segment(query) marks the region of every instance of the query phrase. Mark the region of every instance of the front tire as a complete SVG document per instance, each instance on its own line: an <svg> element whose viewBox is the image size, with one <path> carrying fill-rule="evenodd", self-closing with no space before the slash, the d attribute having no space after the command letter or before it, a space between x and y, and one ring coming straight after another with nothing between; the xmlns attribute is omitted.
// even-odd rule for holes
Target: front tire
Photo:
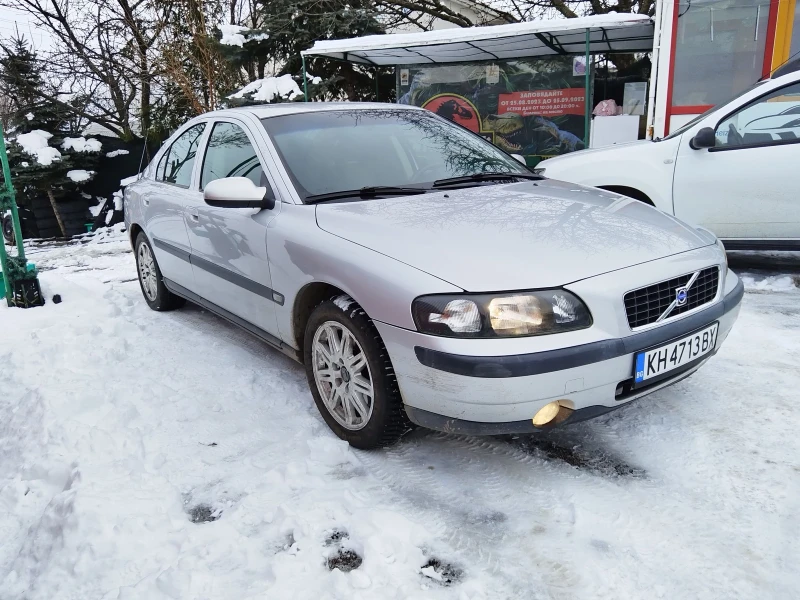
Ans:
<svg viewBox="0 0 800 600"><path fill-rule="evenodd" d="M345 295L322 303L312 312L306 327L304 339L304 359L309 385L316 404L323 418L338 437L361 449L369 449L391 445L410 429L397 382L388 353L375 327L363 309Z"/></svg>
<svg viewBox="0 0 800 600"><path fill-rule="evenodd" d="M143 295L150 308L156 311L164 311L171 310L181 307L185 303L184 299L171 293L164 284L162 275L154 254L146 235L142 232L137 236L135 244L135 253L138 278Z"/></svg>

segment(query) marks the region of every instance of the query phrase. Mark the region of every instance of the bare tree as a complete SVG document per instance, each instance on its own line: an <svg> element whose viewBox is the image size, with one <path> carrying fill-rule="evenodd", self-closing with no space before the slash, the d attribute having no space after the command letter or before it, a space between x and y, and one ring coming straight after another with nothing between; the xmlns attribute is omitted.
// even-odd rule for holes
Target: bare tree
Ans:
<svg viewBox="0 0 800 600"><path fill-rule="evenodd" d="M159 3L154 0L0 0L0 6L7 6L26 11L38 27L47 31L54 40L54 48L43 52L44 63L48 66L47 78L60 93L47 95L43 99L57 103L88 121L102 126L123 138L130 139L149 129L152 85L157 74L156 59L158 50L156 46L164 27L163 15L170 12L171 2ZM75 106L69 100L77 95L83 100Z"/></svg>
<svg viewBox="0 0 800 600"><path fill-rule="evenodd" d="M377 4L390 21L390 25L403 24L410 24L425 30L432 28L433 21L438 19L463 27L469 27L483 25L490 23L510 23L526 21L538 18L562 16L569 18L588 15L605 14L612 12L623 13L653 14L655 4L653 0L473 0L469 3L472 7L473 17L446 0L375 0Z"/></svg>
<svg viewBox="0 0 800 600"><path fill-rule="evenodd" d="M221 93L230 89L236 80L236 72L222 55L209 25L225 17L221 12L221 5L201 0L179 0L173 3L174 10L172 15L165 15L165 21L169 26L165 28L161 46L161 58L164 77L179 89L185 103L194 115L219 108L222 99ZM236 0L231 0L229 7L231 15L236 13Z"/></svg>

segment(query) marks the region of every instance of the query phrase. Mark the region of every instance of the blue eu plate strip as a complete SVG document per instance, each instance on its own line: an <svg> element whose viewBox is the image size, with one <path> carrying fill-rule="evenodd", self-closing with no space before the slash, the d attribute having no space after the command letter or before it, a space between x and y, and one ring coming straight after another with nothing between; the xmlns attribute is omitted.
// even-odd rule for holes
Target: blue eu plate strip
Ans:
<svg viewBox="0 0 800 600"><path fill-rule="evenodd" d="M644 369L645 353L636 354L635 382L642 382L644 378Z"/></svg>

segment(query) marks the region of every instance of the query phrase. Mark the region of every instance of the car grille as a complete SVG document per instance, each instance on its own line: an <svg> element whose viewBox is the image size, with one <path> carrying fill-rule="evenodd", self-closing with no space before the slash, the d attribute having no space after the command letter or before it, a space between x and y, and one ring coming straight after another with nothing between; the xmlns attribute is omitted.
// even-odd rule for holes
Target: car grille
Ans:
<svg viewBox="0 0 800 600"><path fill-rule="evenodd" d="M629 326L633 329L681 314L708 303L716 297L719 280L719 268L715 266L701 270L687 291L686 300L682 306L674 305L679 289L686 286L692 279L696 273L691 273L629 292L625 295L624 300Z"/></svg>

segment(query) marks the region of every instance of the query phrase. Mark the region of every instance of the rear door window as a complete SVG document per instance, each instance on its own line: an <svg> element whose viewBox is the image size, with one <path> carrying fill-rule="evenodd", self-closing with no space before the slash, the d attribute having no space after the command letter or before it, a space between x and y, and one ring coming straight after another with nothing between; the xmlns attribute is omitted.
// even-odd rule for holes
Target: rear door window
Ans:
<svg viewBox="0 0 800 600"><path fill-rule="evenodd" d="M183 187L189 187L195 160L202 134L206 123L201 123L188 129L180 136L173 143L165 156L164 163L163 181Z"/></svg>

